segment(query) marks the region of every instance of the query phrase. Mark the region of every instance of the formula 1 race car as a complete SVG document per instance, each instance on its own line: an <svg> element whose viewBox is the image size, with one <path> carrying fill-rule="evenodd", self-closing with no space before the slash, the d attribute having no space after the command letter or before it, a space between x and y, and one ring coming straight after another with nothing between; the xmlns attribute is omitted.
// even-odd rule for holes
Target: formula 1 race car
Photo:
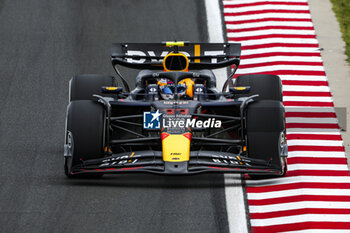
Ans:
<svg viewBox="0 0 350 233"><path fill-rule="evenodd" d="M263 178L283 176L286 172L287 147L285 133L284 107L282 103L282 85L279 76L263 74L239 76L233 79L240 62L241 47L240 43L194 43L173 41L158 43L125 43L113 44L111 58L112 64L123 84L123 88L117 85L115 77L103 75L76 75L69 82L69 104L67 109L64 154L65 162L64 167L67 177L95 177L107 173L134 172L144 172L168 175L182 175L209 172L232 173L249 173L251 177ZM136 77L135 89L130 90L128 83L118 70L118 65L141 70ZM226 79L221 92L216 89L216 78L211 69L230 67L234 70Z"/></svg>

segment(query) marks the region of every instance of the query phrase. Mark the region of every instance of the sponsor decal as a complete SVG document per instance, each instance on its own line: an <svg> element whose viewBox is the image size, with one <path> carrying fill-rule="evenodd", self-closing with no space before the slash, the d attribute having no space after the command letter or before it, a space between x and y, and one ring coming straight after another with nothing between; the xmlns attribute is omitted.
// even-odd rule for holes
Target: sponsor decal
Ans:
<svg viewBox="0 0 350 233"><path fill-rule="evenodd" d="M67 130L66 143L65 145L64 143L64 156L67 157L71 157L73 154L74 149L74 145L73 136L71 132Z"/></svg>
<svg viewBox="0 0 350 233"><path fill-rule="evenodd" d="M221 155L213 155L211 156L215 158L212 158L212 160L213 162L223 164L221 163L228 164L242 164L240 165L244 164L241 162L241 158L238 156Z"/></svg>
<svg viewBox="0 0 350 233"><path fill-rule="evenodd" d="M133 164L137 162L139 160L137 159L131 159L135 154L135 152L134 152L130 155L125 155L111 158L105 159L102 162L99 166L100 167L112 166L117 165L121 165L129 163L129 164Z"/></svg>
<svg viewBox="0 0 350 233"><path fill-rule="evenodd" d="M137 56L142 57L147 56L151 57L151 62L160 62L167 54L168 56L169 51L160 51L162 52L156 54L156 52L154 51L148 51L132 50L128 50L126 55L129 56ZM205 57L206 56L212 56L214 57L210 59L212 64L213 63L217 63L218 58L214 58L216 57L214 56L225 55L225 52L222 50L216 50L212 51L203 51ZM145 58L131 58L129 57L126 59L128 63L136 63L141 64L147 61L146 60ZM189 53L185 51L178 51L181 53L187 56L187 57L191 57ZM159 56L161 59L156 58Z"/></svg>

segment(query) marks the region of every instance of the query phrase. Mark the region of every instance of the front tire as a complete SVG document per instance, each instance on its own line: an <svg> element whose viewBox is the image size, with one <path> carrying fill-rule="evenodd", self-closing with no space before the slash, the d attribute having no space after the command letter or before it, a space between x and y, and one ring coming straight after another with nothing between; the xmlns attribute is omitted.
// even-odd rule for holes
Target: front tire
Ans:
<svg viewBox="0 0 350 233"><path fill-rule="evenodd" d="M286 143L281 138L285 133L285 126L284 107L282 101L282 83L279 77L275 75L261 74L256 74L254 75L243 75L236 78L235 86L250 86L250 90L249 94L239 95L243 97L251 96L257 94L259 95L254 102L248 104L246 111L246 135L248 156L252 158L261 159L267 161L271 160L271 164L281 171L281 175L266 175L250 174L250 177L259 179L266 178L270 178L278 176L285 176L287 169L286 157L281 156L283 147L282 143Z"/></svg>
<svg viewBox="0 0 350 233"><path fill-rule="evenodd" d="M66 145L70 144L71 154L65 157L65 174L69 177L78 177L78 175L74 175L71 171L72 167L79 164L85 160L100 158L104 156L104 146L105 124L105 111L103 105L96 101L84 100L79 100L77 101L73 101L68 105L67 116ZM101 176L99 173L97 176Z"/></svg>
<svg viewBox="0 0 350 233"><path fill-rule="evenodd" d="M270 100L262 100L249 104L246 113L246 125L247 147L248 157L269 161L272 166L281 171L281 176L285 175L285 162L281 156L283 147L281 143L281 138L284 133L285 128L284 115L284 107L280 101ZM260 178L275 177L273 176L251 175L251 177Z"/></svg>

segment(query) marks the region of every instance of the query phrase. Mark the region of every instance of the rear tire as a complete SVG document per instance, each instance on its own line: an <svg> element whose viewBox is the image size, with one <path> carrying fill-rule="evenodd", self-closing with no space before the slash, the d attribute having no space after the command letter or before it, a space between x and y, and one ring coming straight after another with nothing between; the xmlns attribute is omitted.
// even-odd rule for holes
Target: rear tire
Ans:
<svg viewBox="0 0 350 233"><path fill-rule="evenodd" d="M274 75L262 74L256 74L254 75L242 75L237 77L235 84L235 86L250 86L250 91L248 94L240 95L241 96L249 96L257 94L259 94L258 98L255 99L260 100L273 100L282 101L282 83L279 77L279 76Z"/></svg>
<svg viewBox="0 0 350 233"><path fill-rule="evenodd" d="M92 96L95 94L100 95L102 95L101 91L101 87L104 86L116 86L116 84L115 79L111 76L104 75L88 74L82 74L84 75L79 75L75 76L70 80L69 101L82 100L96 100L96 98ZM105 95L104 93L104 96L112 96L110 95Z"/></svg>
<svg viewBox="0 0 350 233"><path fill-rule="evenodd" d="M68 105L67 116L66 143L71 144L71 156L65 158L65 174L69 177L84 177L89 176L100 177L102 174L75 175L71 173L72 166L79 165L81 161L100 158L104 156L104 150L105 116L104 106L96 101L84 100L76 100L78 101L73 101Z"/></svg>

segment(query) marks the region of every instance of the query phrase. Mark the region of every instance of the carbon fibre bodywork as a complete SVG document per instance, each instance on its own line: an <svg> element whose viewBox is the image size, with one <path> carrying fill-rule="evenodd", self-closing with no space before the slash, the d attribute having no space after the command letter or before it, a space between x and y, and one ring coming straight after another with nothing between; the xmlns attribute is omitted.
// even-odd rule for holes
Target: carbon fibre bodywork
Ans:
<svg viewBox="0 0 350 233"><path fill-rule="evenodd" d="M272 117L273 132L250 132L251 135L264 133L274 138L276 148L270 151L276 155L263 154L253 156L249 153L252 143L248 144L247 110L251 103L255 103L259 95L255 93L249 93L250 87L234 87L222 92L216 91L216 78L210 70L191 71L172 71L162 72L147 70L142 70L136 78L136 87L132 91L126 92L116 87L101 87L104 93L93 93L94 101L104 107L103 138L103 149L100 153L88 158L83 154L75 154L74 143L76 135L66 130L66 138L65 151L66 162L72 160L66 170L67 175L106 173L137 172L143 172L168 175L185 175L209 172L230 173L247 173L279 176L285 174L285 166L284 162L287 155L287 146L284 135L284 108L281 101L264 102L265 106L271 106L271 109L266 109L262 112L274 113L276 117ZM154 44L115 44L112 53L112 64L136 68L142 68L159 69L161 56L155 56L145 55L147 50L159 48ZM197 56L188 55L191 60L189 67L204 68L218 68L235 64L235 69L227 80L231 79L239 64L240 44L199 44L203 47L224 49L222 54L216 50L217 55L207 55L196 52L192 47L184 48L187 53L196 53ZM157 80L164 78L176 84L185 79L194 79L193 94L190 98L181 99L174 92L174 99L166 100L159 98ZM144 124L144 112L155 112L162 116L161 121L162 126L157 128L147 128ZM172 124L173 122L187 121L187 126ZM206 127L194 123L201 120L208 123ZM67 111L69 116L72 106L70 104ZM221 123L213 128L215 121ZM212 65L213 59L219 60ZM198 65L195 59L201 59ZM134 56L128 53L133 50ZM137 52L142 50L144 55ZM259 128L259 123L254 127Z"/></svg>

